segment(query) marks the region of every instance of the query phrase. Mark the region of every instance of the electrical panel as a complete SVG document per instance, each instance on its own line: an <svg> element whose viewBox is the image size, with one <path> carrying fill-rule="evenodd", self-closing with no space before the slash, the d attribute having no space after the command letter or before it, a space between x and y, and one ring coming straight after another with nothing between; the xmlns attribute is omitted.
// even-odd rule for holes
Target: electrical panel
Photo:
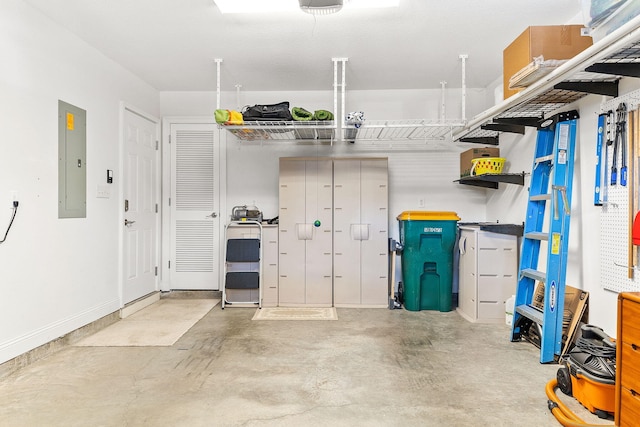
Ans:
<svg viewBox="0 0 640 427"><path fill-rule="evenodd" d="M59 100L58 107L58 202L58 218L86 218L86 111Z"/></svg>

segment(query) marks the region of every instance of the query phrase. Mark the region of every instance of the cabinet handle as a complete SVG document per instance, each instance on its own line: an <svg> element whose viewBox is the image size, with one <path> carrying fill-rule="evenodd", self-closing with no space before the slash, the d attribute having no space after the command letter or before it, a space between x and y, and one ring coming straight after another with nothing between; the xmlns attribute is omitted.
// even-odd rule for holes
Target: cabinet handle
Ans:
<svg viewBox="0 0 640 427"><path fill-rule="evenodd" d="M630 391L631 395L635 397L638 394L635 390L631 389Z"/></svg>
<svg viewBox="0 0 640 427"><path fill-rule="evenodd" d="M637 350L637 345L635 344L631 344L631 348L635 351Z"/></svg>

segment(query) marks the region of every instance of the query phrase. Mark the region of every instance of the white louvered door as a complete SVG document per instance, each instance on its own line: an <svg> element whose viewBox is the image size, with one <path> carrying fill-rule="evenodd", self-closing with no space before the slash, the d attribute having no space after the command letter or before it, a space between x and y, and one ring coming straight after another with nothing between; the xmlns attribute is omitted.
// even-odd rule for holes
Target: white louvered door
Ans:
<svg viewBox="0 0 640 427"><path fill-rule="evenodd" d="M216 129L214 124L171 124L171 194L170 198L171 232L170 285L171 289L189 290L219 290L218 272L219 268L219 243L222 236L219 235L219 146L214 139Z"/></svg>

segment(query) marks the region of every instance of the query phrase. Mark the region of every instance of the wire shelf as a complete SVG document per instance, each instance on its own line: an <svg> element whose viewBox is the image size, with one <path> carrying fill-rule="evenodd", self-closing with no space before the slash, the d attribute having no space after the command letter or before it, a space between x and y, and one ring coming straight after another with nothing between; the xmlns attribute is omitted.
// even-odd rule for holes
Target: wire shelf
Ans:
<svg viewBox="0 0 640 427"><path fill-rule="evenodd" d="M334 140L336 132L336 126L335 121L251 121L240 125L219 125L240 140L247 141L274 140Z"/></svg>
<svg viewBox="0 0 640 427"><path fill-rule="evenodd" d="M475 117L452 138L457 141L475 138L497 138L501 131L487 132L480 127L492 123L498 123L500 119L516 119L521 118L542 120L572 103L591 93L605 93L590 90L587 86L580 87L577 83L616 84L621 77L631 75L639 77L637 70L631 69L640 64L640 15L600 41L568 61L527 88Z"/></svg>
<svg viewBox="0 0 640 427"><path fill-rule="evenodd" d="M282 141L314 140L323 141L408 141L451 140L454 131L463 127L464 123L460 121L432 121L419 119L405 120L367 121L357 128L353 125L347 125L343 130L343 138L337 138L338 130L335 121L307 121L303 122L293 121L256 121L246 122L241 125L218 125L240 140L249 141L277 140Z"/></svg>
<svg viewBox="0 0 640 427"><path fill-rule="evenodd" d="M416 119L415 120L377 121L371 121L367 120L360 128L356 129L352 126L345 129L344 140L353 140L355 135L355 141L385 140L383 141L404 140L410 141L413 140L423 141L428 140L440 140L451 139L454 130L464 127L464 123L460 121L432 121Z"/></svg>

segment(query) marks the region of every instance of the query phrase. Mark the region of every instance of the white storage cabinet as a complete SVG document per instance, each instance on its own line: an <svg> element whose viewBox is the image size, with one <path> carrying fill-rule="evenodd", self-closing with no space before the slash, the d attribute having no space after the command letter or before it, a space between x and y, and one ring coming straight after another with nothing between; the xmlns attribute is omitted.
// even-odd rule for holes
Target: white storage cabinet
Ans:
<svg viewBox="0 0 640 427"><path fill-rule="evenodd" d="M387 159L341 159L334 162L334 306L388 306L388 168Z"/></svg>
<svg viewBox="0 0 640 427"><path fill-rule="evenodd" d="M332 194L333 178L333 165L331 159L280 158L279 195L279 306L311 305L318 306L332 306L332 236L333 198Z"/></svg>
<svg viewBox="0 0 640 427"><path fill-rule="evenodd" d="M280 158L279 261L278 305L283 306L309 305L314 306L356 306L388 307L388 162L386 158Z"/></svg>
<svg viewBox="0 0 640 427"><path fill-rule="evenodd" d="M460 253L459 268L459 301L457 310L467 321L493 323L505 322L505 301L515 293L517 281L518 255L517 236L483 231L479 227L469 226L460 226L459 249Z"/></svg>

